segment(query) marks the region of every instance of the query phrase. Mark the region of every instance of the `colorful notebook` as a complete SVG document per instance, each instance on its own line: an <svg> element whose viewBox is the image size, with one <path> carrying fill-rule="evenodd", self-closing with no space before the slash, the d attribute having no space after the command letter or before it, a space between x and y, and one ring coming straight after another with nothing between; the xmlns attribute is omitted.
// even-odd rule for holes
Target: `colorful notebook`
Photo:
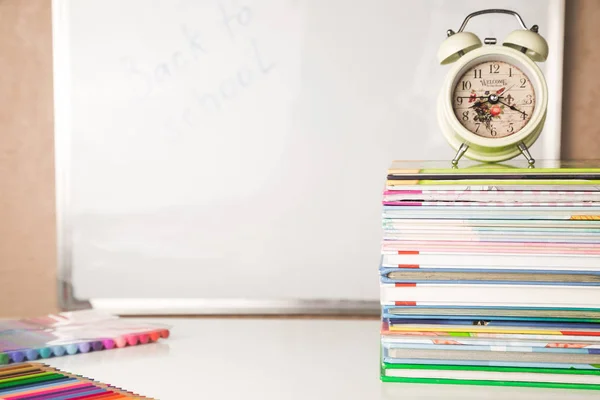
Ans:
<svg viewBox="0 0 600 400"><path fill-rule="evenodd" d="M576 370L568 368L561 369L521 367L481 366L470 365L426 364L411 364L403 363L393 364L382 362L381 367L381 380L385 382L453 384L474 385L536 387L570 389L577 389L600 390L600 370Z"/></svg>
<svg viewBox="0 0 600 400"><path fill-rule="evenodd" d="M439 318L463 320L511 320L540 321L585 322L600 323L600 310L596 309L552 308L537 308L529 307L525 308L481 307L434 307L384 306L382 310L382 316L384 320L399 317L406 319L411 319L419 320L431 318Z"/></svg>
<svg viewBox="0 0 600 400"><path fill-rule="evenodd" d="M24 363L10 366L0 367L0 398L7 400L24 400L29 399L33 400L60 399L96 399L100 400L127 399L151 399L150 397L146 397L87 378L60 370L41 363Z"/></svg>

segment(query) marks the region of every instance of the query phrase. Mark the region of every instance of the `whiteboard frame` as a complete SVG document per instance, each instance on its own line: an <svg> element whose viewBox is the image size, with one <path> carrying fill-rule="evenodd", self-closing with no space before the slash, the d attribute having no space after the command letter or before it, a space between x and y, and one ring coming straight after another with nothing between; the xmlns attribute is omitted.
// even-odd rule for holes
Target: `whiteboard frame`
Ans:
<svg viewBox="0 0 600 400"><path fill-rule="evenodd" d="M71 130L70 72L68 10L69 0L52 0L54 107L56 212L58 296L59 306L64 311L93 308L121 315L323 315L340 315L379 316L381 308L379 301L325 300L314 299L308 300L277 300L213 299L191 298L173 299L169 298L135 299L116 298L76 299L72 285L72 275L73 271L71 233L70 203L69 199L71 162L70 158ZM565 0L554 0L548 3L550 19L560 23L545 32L552 53L556 54L557 62L549 65L545 74L549 87L553 88L553 101L548 104L548 115L543 133L545 138L543 153L545 159L560 159L562 97L563 55L563 45L565 14Z"/></svg>

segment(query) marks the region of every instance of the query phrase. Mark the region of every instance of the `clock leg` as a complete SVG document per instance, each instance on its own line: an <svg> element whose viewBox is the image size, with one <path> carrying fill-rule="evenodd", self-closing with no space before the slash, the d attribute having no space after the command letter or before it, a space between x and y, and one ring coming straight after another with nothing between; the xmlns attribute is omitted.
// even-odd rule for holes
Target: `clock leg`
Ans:
<svg viewBox="0 0 600 400"><path fill-rule="evenodd" d="M462 143L457 153L452 161L453 166L456 167L460 159L465 153L469 147L466 143Z"/></svg>
<svg viewBox="0 0 600 400"><path fill-rule="evenodd" d="M534 160L525 144L522 142L521 141L518 145L518 148L523 155L527 160L531 168L535 164L535 160Z"/></svg>

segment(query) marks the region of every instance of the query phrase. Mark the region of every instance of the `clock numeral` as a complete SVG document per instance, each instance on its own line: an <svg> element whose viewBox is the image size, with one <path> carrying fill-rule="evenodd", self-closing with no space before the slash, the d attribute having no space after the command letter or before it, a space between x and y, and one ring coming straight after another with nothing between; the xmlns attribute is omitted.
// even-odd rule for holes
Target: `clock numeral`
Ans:
<svg viewBox="0 0 600 400"><path fill-rule="evenodd" d="M481 125L481 123L477 123L475 124L476 126L475 133L477 133Z"/></svg>
<svg viewBox="0 0 600 400"><path fill-rule="evenodd" d="M499 73L500 65L498 64L490 64L489 66L490 72L488 73L493 74L498 74Z"/></svg>
<svg viewBox="0 0 600 400"><path fill-rule="evenodd" d="M458 96L456 100L458 105L462 105L463 103L463 98L459 96Z"/></svg>
<svg viewBox="0 0 600 400"><path fill-rule="evenodd" d="M509 77L512 77L512 68L509 68Z"/></svg>
<svg viewBox="0 0 600 400"><path fill-rule="evenodd" d="M532 97L533 96L529 94L529 96L528 94L524 100L523 99L523 104L527 105L532 104L533 100Z"/></svg>
<svg viewBox="0 0 600 400"><path fill-rule="evenodd" d="M523 113L520 115L522 115L522 119L525 120L526 120L527 114Z"/></svg>
<svg viewBox="0 0 600 400"><path fill-rule="evenodd" d="M507 130L508 133L513 133L514 131L513 123L511 123L513 122L509 123L509 126Z"/></svg>
<svg viewBox="0 0 600 400"><path fill-rule="evenodd" d="M520 81L520 88L523 88L527 87L525 85L527 81L525 78L521 78Z"/></svg>
<svg viewBox="0 0 600 400"><path fill-rule="evenodd" d="M469 81L462 81L462 90L467 90L471 89L471 82Z"/></svg>
<svg viewBox="0 0 600 400"><path fill-rule="evenodd" d="M467 121L468 119L468 111L464 111L462 115L463 115L462 118L463 121Z"/></svg>
<svg viewBox="0 0 600 400"><path fill-rule="evenodd" d="M474 72L474 78L481 78L481 74L482 70L480 69L475 69Z"/></svg>
<svg viewBox="0 0 600 400"><path fill-rule="evenodd" d="M490 132L492 137L496 137L497 135L497 131L495 127L493 126L492 125Z"/></svg>

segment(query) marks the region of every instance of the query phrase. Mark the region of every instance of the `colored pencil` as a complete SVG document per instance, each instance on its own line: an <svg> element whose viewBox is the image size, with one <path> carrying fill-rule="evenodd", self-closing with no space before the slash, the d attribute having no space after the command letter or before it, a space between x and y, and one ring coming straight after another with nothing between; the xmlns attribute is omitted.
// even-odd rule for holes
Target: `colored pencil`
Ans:
<svg viewBox="0 0 600 400"><path fill-rule="evenodd" d="M34 399L38 400L83 399L105 400L120 399L152 399L81 376L60 370L41 363L27 363L0 367L0 398L7 400L17 400Z"/></svg>

